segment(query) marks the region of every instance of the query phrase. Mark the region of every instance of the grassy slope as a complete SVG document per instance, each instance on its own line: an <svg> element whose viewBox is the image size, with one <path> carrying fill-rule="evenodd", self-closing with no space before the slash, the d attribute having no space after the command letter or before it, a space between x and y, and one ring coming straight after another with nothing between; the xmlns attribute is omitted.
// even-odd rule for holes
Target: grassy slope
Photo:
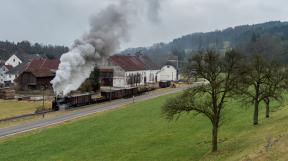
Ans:
<svg viewBox="0 0 288 161"><path fill-rule="evenodd" d="M48 160L65 160L69 161L88 160L111 161L113 160L126 161L154 160L161 161L209 160L239 160L243 159L250 160L264 159L271 160L272 156L275 160L288 159L286 144L288 140L287 132L288 118L288 108L282 108L271 114L271 118L267 120L263 118L263 114L260 115L260 125L256 127L251 126L252 109L248 108L239 108L239 103L235 102L229 103L226 108L224 121L220 131L220 151L216 155L210 153L210 125L208 120L199 115L196 118L193 114L185 115L176 122L168 122L161 116L160 107L170 97L167 96L131 105L129 107L101 113L69 123L63 125L50 128L0 141L0 160L10 161L25 160L35 161ZM272 146L268 152L265 150L268 139Z"/></svg>

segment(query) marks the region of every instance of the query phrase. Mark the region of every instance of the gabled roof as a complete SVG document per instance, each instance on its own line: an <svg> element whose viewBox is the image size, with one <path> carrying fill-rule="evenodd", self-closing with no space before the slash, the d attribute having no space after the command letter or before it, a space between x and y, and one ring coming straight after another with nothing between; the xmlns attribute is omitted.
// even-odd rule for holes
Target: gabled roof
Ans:
<svg viewBox="0 0 288 161"><path fill-rule="evenodd" d="M20 74L25 70L28 64L26 63L22 63L17 66L8 71L7 74L19 75Z"/></svg>
<svg viewBox="0 0 288 161"><path fill-rule="evenodd" d="M48 77L53 76L55 75L55 71L57 70L60 63L60 60L56 59L51 60L49 59L34 59L29 63L28 63L24 72L30 72L37 77Z"/></svg>
<svg viewBox="0 0 288 161"><path fill-rule="evenodd" d="M120 66L120 67L126 71L133 71L150 70L154 70L159 69L158 66L153 63L149 58L140 56L122 55L114 55L109 58L109 61L113 63L112 64Z"/></svg>
<svg viewBox="0 0 288 161"><path fill-rule="evenodd" d="M11 65L4 65L8 70L9 71L13 69L13 66Z"/></svg>
<svg viewBox="0 0 288 161"><path fill-rule="evenodd" d="M109 59L114 65L118 65L119 66L126 71L134 71L145 70L146 68L145 69L145 64L141 61L135 56L119 55L113 55L115 56L111 56Z"/></svg>
<svg viewBox="0 0 288 161"><path fill-rule="evenodd" d="M52 59L33 59L28 65L26 69L29 70L40 69L44 69L57 70L60 63L60 60L56 59L50 60Z"/></svg>

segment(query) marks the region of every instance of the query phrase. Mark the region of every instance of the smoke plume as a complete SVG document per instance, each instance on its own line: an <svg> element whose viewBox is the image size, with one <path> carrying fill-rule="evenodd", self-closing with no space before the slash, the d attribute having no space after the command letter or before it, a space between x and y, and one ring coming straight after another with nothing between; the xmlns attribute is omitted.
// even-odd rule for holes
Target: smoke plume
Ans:
<svg viewBox="0 0 288 161"><path fill-rule="evenodd" d="M61 62L56 72L56 76L51 82L53 86L54 91L56 95L66 95L72 91L78 89L81 85L89 76L96 64L100 63L103 59L107 59L111 55L120 47L120 41L129 39L129 30L131 26L132 16L137 14L137 7L140 7L138 1L126 0L122 0L117 4L113 4L109 5L106 9L102 10L99 14L91 17L90 22L91 29L87 34L83 35L81 39L76 39L70 51L62 55L60 59ZM148 0L148 10L156 9L157 10L160 8L158 7L150 7L158 4L152 0ZM151 14L156 14L159 12L154 10Z"/></svg>

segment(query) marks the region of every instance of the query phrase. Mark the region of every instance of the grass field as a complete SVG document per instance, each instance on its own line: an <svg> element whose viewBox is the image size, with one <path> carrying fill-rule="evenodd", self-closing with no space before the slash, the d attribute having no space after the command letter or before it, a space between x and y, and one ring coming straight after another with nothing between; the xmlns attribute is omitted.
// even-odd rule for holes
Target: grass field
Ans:
<svg viewBox="0 0 288 161"><path fill-rule="evenodd" d="M42 103L41 101L35 102L21 101L21 102L14 100L0 100L0 119L11 117L24 114L29 114L35 112L36 108L38 108L42 107ZM45 102L45 108L51 107L51 102Z"/></svg>
<svg viewBox="0 0 288 161"><path fill-rule="evenodd" d="M260 116L260 123L257 127L252 126L252 108L241 106L239 102L234 101L227 104L223 120L223 124L220 129L220 137L219 152L216 154L210 154L210 145L211 131L209 121L200 115L188 114L184 115L177 121L168 122L161 114L161 105L168 99L174 95L158 98L130 105L124 108L104 112L46 129L39 130L18 136L0 140L0 160L7 161L15 161L19 160L28 161L49 161L53 160L62 161L95 161L148 161L152 160L159 161L177 161L200 160L218 161L225 160L250 160L254 161L261 160L288 160L288 108L284 107L276 108L276 104L273 105L273 111L270 119L265 119L262 112Z"/></svg>

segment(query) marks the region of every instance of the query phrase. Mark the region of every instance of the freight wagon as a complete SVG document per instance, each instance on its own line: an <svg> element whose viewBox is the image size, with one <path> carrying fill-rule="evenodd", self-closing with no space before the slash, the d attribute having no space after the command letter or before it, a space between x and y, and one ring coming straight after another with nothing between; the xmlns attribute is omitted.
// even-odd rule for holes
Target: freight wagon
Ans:
<svg viewBox="0 0 288 161"><path fill-rule="evenodd" d="M148 87L142 87L139 91L138 87L124 88L119 88L108 87L101 89L101 96L97 96L94 94L88 93L84 94L76 95L61 97L55 97L55 99L52 103L52 108L55 112L61 109L67 109L76 107L81 106L83 106L96 103L103 102L116 99L133 97L142 93L145 92L155 89L156 88Z"/></svg>
<svg viewBox="0 0 288 161"><path fill-rule="evenodd" d="M62 109L67 109L80 106L88 105L92 103L92 94L80 94L82 95L77 95L61 97L56 97L54 101L52 103L52 109L56 111Z"/></svg>

